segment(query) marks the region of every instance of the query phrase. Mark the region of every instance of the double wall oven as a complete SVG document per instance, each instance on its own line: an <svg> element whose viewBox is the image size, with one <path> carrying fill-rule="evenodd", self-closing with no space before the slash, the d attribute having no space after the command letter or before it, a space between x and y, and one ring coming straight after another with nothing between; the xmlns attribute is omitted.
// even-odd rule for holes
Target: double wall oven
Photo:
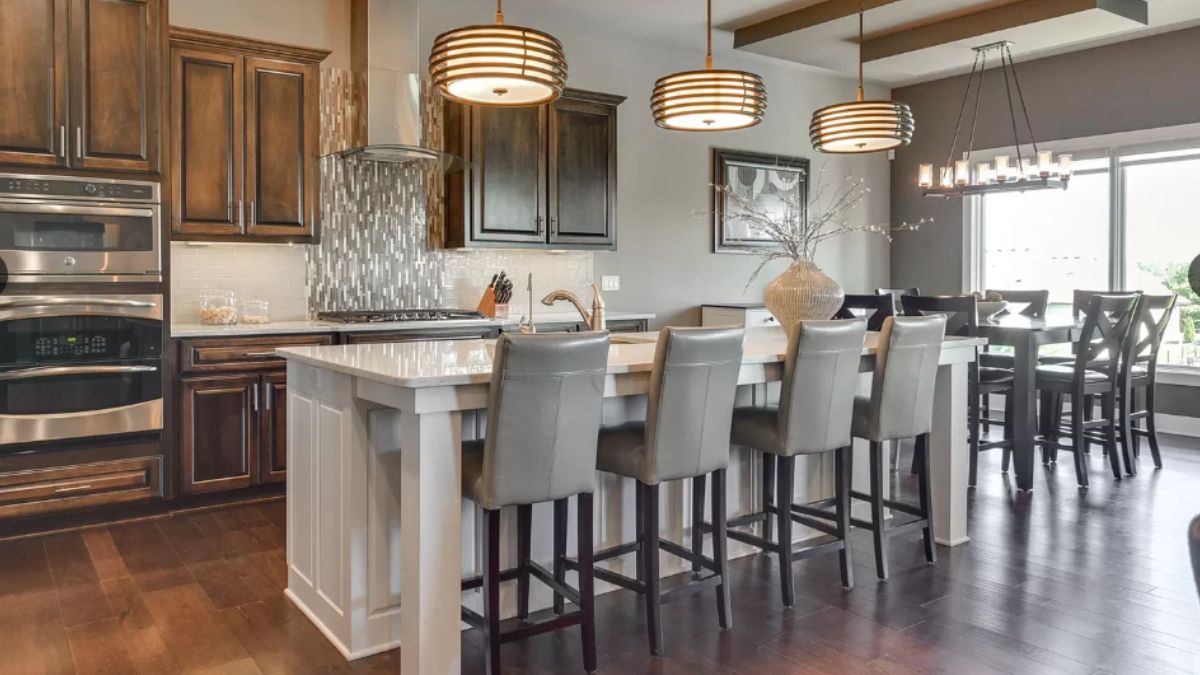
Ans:
<svg viewBox="0 0 1200 675"><path fill-rule="evenodd" d="M161 430L163 417L163 297L160 291L162 278L159 184L150 182L0 174L0 283L7 287L0 295L0 449L23 444L98 437Z"/></svg>

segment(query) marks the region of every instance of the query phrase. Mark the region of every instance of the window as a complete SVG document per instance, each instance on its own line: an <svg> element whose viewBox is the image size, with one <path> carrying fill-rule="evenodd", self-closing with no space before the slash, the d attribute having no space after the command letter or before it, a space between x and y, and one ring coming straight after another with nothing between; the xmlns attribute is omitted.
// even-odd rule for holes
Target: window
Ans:
<svg viewBox="0 0 1200 675"><path fill-rule="evenodd" d="M1116 150L1090 154L1097 159L1079 160L1068 190L991 194L979 198L973 207L977 226L978 288L1050 289L1052 303L1070 303L1073 289L1138 290L1154 294L1176 293L1180 297L1160 355L1160 362L1200 367L1197 334L1200 330L1200 300L1188 285L1187 270L1200 251L1200 145L1151 153ZM1121 208L1111 208L1114 199Z"/></svg>

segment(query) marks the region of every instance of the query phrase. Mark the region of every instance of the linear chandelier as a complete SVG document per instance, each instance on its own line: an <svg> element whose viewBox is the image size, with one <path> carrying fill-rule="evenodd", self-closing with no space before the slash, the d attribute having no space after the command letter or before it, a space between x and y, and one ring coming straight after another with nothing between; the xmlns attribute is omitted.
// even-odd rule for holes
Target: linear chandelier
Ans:
<svg viewBox="0 0 1200 675"><path fill-rule="evenodd" d="M856 154L886 151L911 142L915 124L910 106L888 100L865 101L863 71L862 46L864 35L864 10L860 1L859 18L859 48L857 97L855 101L831 105L815 111L810 124L810 139L815 149L823 153Z"/></svg>
<svg viewBox="0 0 1200 675"><path fill-rule="evenodd" d="M712 0L707 1L707 51L704 70L679 72L660 78L654 86L651 102L652 113L656 124L660 127L673 130L696 131L722 131L746 128L759 124L762 120L767 103L766 90L760 75L743 71L714 69L712 51Z"/></svg>
<svg viewBox="0 0 1200 675"><path fill-rule="evenodd" d="M560 98L567 76L567 62L561 42L549 34L537 30L504 24L502 0L497 0L495 24L468 26L445 32L436 38L429 59L429 68L433 84L448 98L464 103L512 107L541 105Z"/></svg>
<svg viewBox="0 0 1200 675"><path fill-rule="evenodd" d="M935 181L934 164L920 164L918 172L918 184L925 197L950 197L1001 192L1067 188L1072 174L1072 155L1063 153L1056 160L1053 152L1039 150L1012 57L1010 41L1001 41L974 48L976 56L964 95L946 164L940 167ZM975 133L988 58L991 51L998 51L1002 69L1013 135L1015 161L1008 155L997 155L992 162L980 162L972 167ZM955 149L963 128L965 114L973 85L975 88L975 99L967 148L962 159L954 160ZM1014 88L1032 148L1032 155L1023 155L1018 129L1018 115L1013 96Z"/></svg>

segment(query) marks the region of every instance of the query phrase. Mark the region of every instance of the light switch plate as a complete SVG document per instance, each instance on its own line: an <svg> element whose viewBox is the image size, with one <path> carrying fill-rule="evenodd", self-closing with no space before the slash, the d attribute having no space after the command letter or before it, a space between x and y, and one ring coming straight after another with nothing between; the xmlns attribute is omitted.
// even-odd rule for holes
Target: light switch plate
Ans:
<svg viewBox="0 0 1200 675"><path fill-rule="evenodd" d="M601 281L601 285L602 291L620 291L620 277L616 275L603 275Z"/></svg>

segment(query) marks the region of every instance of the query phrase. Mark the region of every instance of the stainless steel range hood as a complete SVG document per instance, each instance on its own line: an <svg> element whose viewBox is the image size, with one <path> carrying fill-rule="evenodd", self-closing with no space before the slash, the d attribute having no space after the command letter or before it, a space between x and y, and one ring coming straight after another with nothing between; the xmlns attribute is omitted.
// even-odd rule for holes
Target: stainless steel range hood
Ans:
<svg viewBox="0 0 1200 675"><path fill-rule="evenodd" d="M458 156L429 147L423 135L422 115L423 103L420 72L423 62L420 56L418 0L351 0L351 60L356 89L366 89L355 93L361 101L365 97L365 120L359 119L355 137L356 147L336 153L341 156L379 162L431 164L443 171L457 171L465 168L466 162Z"/></svg>

